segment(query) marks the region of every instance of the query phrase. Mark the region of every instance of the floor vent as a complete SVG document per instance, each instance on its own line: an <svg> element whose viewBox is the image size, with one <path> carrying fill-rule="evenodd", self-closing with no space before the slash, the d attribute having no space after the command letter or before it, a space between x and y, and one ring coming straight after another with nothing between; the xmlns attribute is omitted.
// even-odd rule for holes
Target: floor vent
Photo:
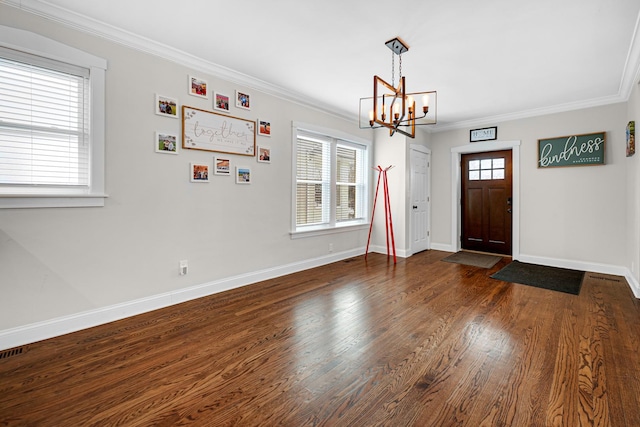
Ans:
<svg viewBox="0 0 640 427"><path fill-rule="evenodd" d="M25 347L16 347L18 348L14 348L6 350L0 352L0 359L4 359L24 353Z"/></svg>

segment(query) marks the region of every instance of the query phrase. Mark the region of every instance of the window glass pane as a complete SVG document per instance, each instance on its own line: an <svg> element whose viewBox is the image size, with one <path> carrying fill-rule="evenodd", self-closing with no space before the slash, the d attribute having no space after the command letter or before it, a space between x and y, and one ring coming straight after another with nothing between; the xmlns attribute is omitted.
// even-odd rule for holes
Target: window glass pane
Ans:
<svg viewBox="0 0 640 427"><path fill-rule="evenodd" d="M473 171L469 171L469 180L479 180L480 178L480 172L477 170L471 170Z"/></svg>
<svg viewBox="0 0 640 427"><path fill-rule="evenodd" d="M322 185L314 184L303 184L297 183L296 206L296 224L300 225L304 225L321 223L323 219L322 196Z"/></svg>
<svg viewBox="0 0 640 427"><path fill-rule="evenodd" d="M71 67L34 56L33 61L39 63L46 62L49 66L40 66L0 56L0 183L40 185L89 186L89 131L88 112L89 104L88 93L89 89L88 70L79 68L73 72L65 72L54 69ZM30 56L24 53L24 60L30 60ZM2 55L9 54L4 51L0 51Z"/></svg>
<svg viewBox="0 0 640 427"><path fill-rule="evenodd" d="M480 169L480 161L478 160L473 160L469 161L469 169L472 170L476 170Z"/></svg>
<svg viewBox="0 0 640 427"><path fill-rule="evenodd" d="M338 185L336 195L337 204L336 208L336 220L341 221L355 219L356 217L356 187L351 185Z"/></svg>
<svg viewBox="0 0 640 427"><path fill-rule="evenodd" d="M337 149L337 183L355 183L356 175L356 151L357 150L339 146Z"/></svg>
<svg viewBox="0 0 640 427"><path fill-rule="evenodd" d="M321 181L323 173L323 143L321 142L302 139L298 139L297 156L297 178L303 180L312 180Z"/></svg>
<svg viewBox="0 0 640 427"><path fill-rule="evenodd" d="M494 169L493 172L493 179L504 179L505 177L504 169Z"/></svg>
<svg viewBox="0 0 640 427"><path fill-rule="evenodd" d="M505 167L504 158L495 158L497 159L493 159L493 163L492 167L495 169L502 169Z"/></svg>
<svg viewBox="0 0 640 427"><path fill-rule="evenodd" d="M492 167L492 160L490 159L484 159L482 160L481 161L481 169L491 169Z"/></svg>
<svg viewBox="0 0 640 427"><path fill-rule="evenodd" d="M492 172L489 168L489 170L481 170L481 180L491 180L492 178Z"/></svg>

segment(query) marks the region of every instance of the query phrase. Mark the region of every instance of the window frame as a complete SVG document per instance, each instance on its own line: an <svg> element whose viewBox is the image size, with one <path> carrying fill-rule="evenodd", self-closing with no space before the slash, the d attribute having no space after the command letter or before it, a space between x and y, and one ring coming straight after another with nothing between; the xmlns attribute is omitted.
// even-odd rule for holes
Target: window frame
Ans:
<svg viewBox="0 0 640 427"><path fill-rule="evenodd" d="M58 61L89 69L89 115L89 186L84 188L75 188L32 185L18 185L4 184L0 185L0 208L86 207L104 206L105 190L105 80L107 65L106 60L35 33L15 28L0 25L0 46L27 54Z"/></svg>
<svg viewBox="0 0 640 427"><path fill-rule="evenodd" d="M371 141L348 134L344 132L301 122L292 122L292 174L291 197L291 229L290 233L292 238L308 237L341 232L368 227L370 223L370 210L373 149L373 145ZM299 131L309 134L316 134L321 139L329 139L330 176L329 213L329 222L322 224L297 226L296 222L297 206L297 140ZM363 168L362 219L336 221L336 214L337 178L336 174L337 162L336 152L338 146L355 147L364 147L366 151L363 157L365 164Z"/></svg>

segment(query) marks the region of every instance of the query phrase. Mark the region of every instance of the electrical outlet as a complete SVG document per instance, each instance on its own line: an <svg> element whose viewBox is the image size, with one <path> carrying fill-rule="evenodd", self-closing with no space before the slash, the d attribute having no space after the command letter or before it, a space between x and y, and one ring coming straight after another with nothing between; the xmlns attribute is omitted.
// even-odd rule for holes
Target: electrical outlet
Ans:
<svg viewBox="0 0 640 427"><path fill-rule="evenodd" d="M330 253L333 252L333 243L329 243L329 251Z"/></svg>
<svg viewBox="0 0 640 427"><path fill-rule="evenodd" d="M181 260L179 264L180 268L180 275L186 275L188 272L188 260Z"/></svg>

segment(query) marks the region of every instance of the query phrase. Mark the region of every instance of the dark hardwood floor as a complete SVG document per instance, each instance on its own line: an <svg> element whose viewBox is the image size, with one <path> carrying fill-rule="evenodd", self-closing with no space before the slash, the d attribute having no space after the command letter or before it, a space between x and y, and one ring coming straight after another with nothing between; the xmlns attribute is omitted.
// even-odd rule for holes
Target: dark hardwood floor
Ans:
<svg viewBox="0 0 640 427"><path fill-rule="evenodd" d="M449 254L428 250L392 265L383 254L356 258L185 303L113 323L26 346L23 352L0 360L0 426L47 426L124 425L297 426L640 426L640 306L622 277L588 273L578 296L493 280L489 276L510 261L507 257L490 270L439 261Z"/></svg>

